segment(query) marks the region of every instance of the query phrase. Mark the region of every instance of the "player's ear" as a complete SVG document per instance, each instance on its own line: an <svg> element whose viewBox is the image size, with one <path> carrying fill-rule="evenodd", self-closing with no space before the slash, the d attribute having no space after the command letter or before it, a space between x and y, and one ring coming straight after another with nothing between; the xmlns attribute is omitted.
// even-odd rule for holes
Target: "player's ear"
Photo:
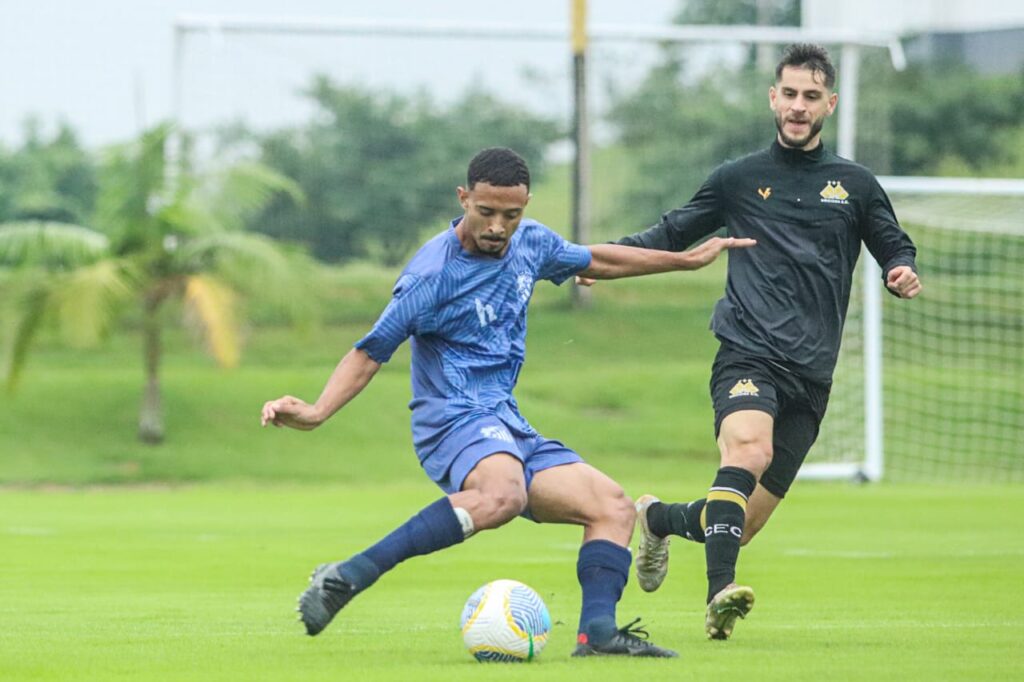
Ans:
<svg viewBox="0 0 1024 682"><path fill-rule="evenodd" d="M468 210L468 206L469 190L461 186L457 186L456 191L459 202L463 209Z"/></svg>
<svg viewBox="0 0 1024 682"><path fill-rule="evenodd" d="M775 111L776 107L776 102L777 92L775 87L771 86L768 91L770 107L771 111Z"/></svg>
<svg viewBox="0 0 1024 682"><path fill-rule="evenodd" d="M832 115L836 107L838 98L838 93L833 92L829 97L828 101L828 105L827 114Z"/></svg>

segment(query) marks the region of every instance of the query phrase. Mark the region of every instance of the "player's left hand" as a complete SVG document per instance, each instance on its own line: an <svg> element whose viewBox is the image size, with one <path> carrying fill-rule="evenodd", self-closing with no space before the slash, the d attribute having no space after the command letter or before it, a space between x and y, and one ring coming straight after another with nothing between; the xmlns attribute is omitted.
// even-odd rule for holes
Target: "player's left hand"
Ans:
<svg viewBox="0 0 1024 682"><path fill-rule="evenodd" d="M916 273L909 266L901 265L893 268L888 272L886 280L886 286L892 291L902 298L909 299L918 295L922 291L922 286Z"/></svg>

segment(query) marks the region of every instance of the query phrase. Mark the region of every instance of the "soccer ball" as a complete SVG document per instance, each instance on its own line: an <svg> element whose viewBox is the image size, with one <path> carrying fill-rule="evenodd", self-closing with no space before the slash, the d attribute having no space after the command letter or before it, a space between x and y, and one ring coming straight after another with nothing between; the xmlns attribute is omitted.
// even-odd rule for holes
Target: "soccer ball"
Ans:
<svg viewBox="0 0 1024 682"><path fill-rule="evenodd" d="M464 643L471 654L479 661L522 662L531 660L539 655L546 643L551 626L550 613L541 598L533 589L517 581L504 579L488 583L477 590L470 596L463 609L461 617L461 626Z"/></svg>

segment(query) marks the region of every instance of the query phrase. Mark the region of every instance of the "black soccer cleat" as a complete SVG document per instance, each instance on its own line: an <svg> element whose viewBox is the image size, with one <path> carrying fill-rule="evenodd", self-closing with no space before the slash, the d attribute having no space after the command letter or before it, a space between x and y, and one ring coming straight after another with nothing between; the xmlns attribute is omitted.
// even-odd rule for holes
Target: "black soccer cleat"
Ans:
<svg viewBox="0 0 1024 682"><path fill-rule="evenodd" d="M304 623L308 635L313 636L317 635L330 623L333 618L359 591L355 584L345 579L339 572L340 562L319 565L311 576L309 587L300 595L297 610L300 614L300 620Z"/></svg>
<svg viewBox="0 0 1024 682"><path fill-rule="evenodd" d="M640 619L638 618L627 625L617 630L615 634L606 642L599 645L592 644L586 641L581 641L571 655L575 657L596 656L624 656L670 658L678 657L678 652L659 647L648 641L649 633L640 626L636 626ZM586 640L585 635L581 635L580 640Z"/></svg>

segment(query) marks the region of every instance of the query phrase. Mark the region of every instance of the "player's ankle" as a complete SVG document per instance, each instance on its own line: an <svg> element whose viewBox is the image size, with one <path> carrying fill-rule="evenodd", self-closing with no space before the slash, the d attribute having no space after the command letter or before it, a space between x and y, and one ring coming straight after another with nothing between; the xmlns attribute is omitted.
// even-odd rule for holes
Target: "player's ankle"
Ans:
<svg viewBox="0 0 1024 682"><path fill-rule="evenodd" d="M601 616L591 620L587 623L581 626L580 634L585 636L585 641L592 646L600 646L610 641L617 631L617 627L613 616Z"/></svg>

